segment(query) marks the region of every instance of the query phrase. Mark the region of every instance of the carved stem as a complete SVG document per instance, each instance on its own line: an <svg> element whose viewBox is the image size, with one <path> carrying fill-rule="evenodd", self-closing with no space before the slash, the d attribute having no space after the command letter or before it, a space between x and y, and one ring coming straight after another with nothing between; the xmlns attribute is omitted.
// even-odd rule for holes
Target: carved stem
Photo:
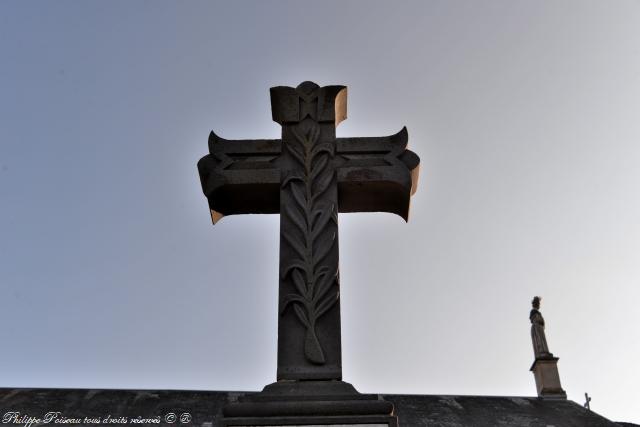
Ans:
<svg viewBox="0 0 640 427"><path fill-rule="evenodd" d="M282 313L291 304L298 319L306 328L304 347L305 358L315 364L325 364L325 357L316 333L316 322L338 301L338 291L330 292L337 284L337 265L333 267L325 259L335 245L336 235L331 223L337 225L336 207L334 203L327 203L321 196L334 184L336 173L331 163L335 148L329 143L318 143L320 132L319 126L314 123L309 126L306 132L302 133L301 125L292 129L297 146L289 143L286 147L299 164L300 169L293 169L283 183L283 188L287 188L297 206L288 208L285 213L295 225L295 233L285 233L284 237L299 256L286 266L284 273L285 278L289 275L298 293L285 295L281 308ZM296 170L301 171L302 175L296 175Z"/></svg>

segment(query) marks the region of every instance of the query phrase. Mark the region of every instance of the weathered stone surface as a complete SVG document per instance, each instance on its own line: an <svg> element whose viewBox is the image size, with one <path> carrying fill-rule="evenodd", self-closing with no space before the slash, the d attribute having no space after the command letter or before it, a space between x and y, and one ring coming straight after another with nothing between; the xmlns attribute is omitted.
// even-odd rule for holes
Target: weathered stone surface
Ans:
<svg viewBox="0 0 640 427"><path fill-rule="evenodd" d="M540 357L536 358L530 370L534 375L538 396L542 398L553 398L566 399L567 397L566 393L562 388L557 363L559 358L550 356L552 357Z"/></svg>
<svg viewBox="0 0 640 427"><path fill-rule="evenodd" d="M346 118L347 87L341 86L320 87L311 82L305 82L296 87L275 87L270 89L273 120L282 125L282 138L277 140L224 140L212 132L209 139L209 155L203 157L197 165L214 223L225 215L249 213L280 213L280 269L277 380L340 380L342 376L339 295L338 212L364 212L381 211L394 213L408 219L410 196L417 188L419 157L407 149L407 131L403 128L398 134L386 137L336 138L336 126Z"/></svg>
<svg viewBox="0 0 640 427"><path fill-rule="evenodd" d="M282 138L278 140L223 140L212 132L209 139L209 154L198 162L203 191L207 198L214 223L225 215L248 213L280 213L280 257L277 383L268 386L258 395L249 396L225 407L221 425L278 425L285 416L290 423L321 424L328 420L350 424L381 422L393 427L397 424L392 405L373 396L360 394L349 384L342 382L338 229L338 212L359 212L382 211L395 213L407 219L410 198L417 187L419 157L406 149L407 135L406 128L391 137L336 138L336 126L346 118L347 87L341 86L320 87L313 82L304 82L297 87L275 87L270 89L273 120L282 125Z"/></svg>
<svg viewBox="0 0 640 427"><path fill-rule="evenodd" d="M537 358L544 358L553 357L553 354L549 350L546 338L545 329L545 322L540 310L541 297L535 296L532 301L532 308L530 312L531 332L532 341L534 352L534 356Z"/></svg>
<svg viewBox="0 0 640 427"><path fill-rule="evenodd" d="M213 391L129 390L43 389L6 389L0 389L0 417L12 410L40 418L48 411L61 411L63 415L70 418L81 417L103 417L110 414L114 417L142 418L165 417L169 412L179 416L184 413L190 413L191 421L185 424L177 422L170 425L162 420L160 425L215 426L222 407L254 393ZM570 400L548 400L531 397L442 396L434 395L377 395L395 406L401 427L494 427L498 426L521 427L559 426L566 427L602 427L637 426L629 423L614 423ZM96 425L83 423L75 425Z"/></svg>
<svg viewBox="0 0 640 427"><path fill-rule="evenodd" d="M532 301L532 308L530 312L531 330L531 335L535 358L530 370L534 375L538 396L542 398L555 399L566 399L566 392L562 389L557 364L559 358L555 357L549 350L545 334L545 322L540 310L541 297L535 296Z"/></svg>
<svg viewBox="0 0 640 427"><path fill-rule="evenodd" d="M355 424L368 424L382 423L389 427L397 427L397 420L392 403L380 399L378 395L358 393L351 384L341 381L317 380L319 381L280 381L267 385L260 393L241 395L236 403L231 403L223 407L222 412L223 417L219 420L219 427L247 425L276 425L283 423L298 425L338 423Z"/></svg>

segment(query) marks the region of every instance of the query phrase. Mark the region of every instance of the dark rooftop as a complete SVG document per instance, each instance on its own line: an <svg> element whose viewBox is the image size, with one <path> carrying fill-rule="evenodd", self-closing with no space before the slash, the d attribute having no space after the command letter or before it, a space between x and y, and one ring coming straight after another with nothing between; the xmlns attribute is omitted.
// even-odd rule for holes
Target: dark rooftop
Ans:
<svg viewBox="0 0 640 427"><path fill-rule="evenodd" d="M98 425L83 421L85 417L102 419L110 415L112 419L123 417L129 419L156 419L156 424L146 423L141 425L170 425L165 422L166 414L173 413L179 416L187 412L191 417L188 426L215 425L218 412L223 405L249 392L150 390L26 389L6 389L0 389L0 416L6 417L8 412L19 412L21 416L28 416L43 419L47 412L59 412L58 419L83 419L77 425ZM534 397L443 396L439 395L379 395L394 404L402 427L460 427L464 426L483 427L513 426L524 427L605 427L634 426L628 423L614 423L574 402L567 400L544 400ZM26 421L9 424L24 426ZM185 425L178 421L171 425Z"/></svg>

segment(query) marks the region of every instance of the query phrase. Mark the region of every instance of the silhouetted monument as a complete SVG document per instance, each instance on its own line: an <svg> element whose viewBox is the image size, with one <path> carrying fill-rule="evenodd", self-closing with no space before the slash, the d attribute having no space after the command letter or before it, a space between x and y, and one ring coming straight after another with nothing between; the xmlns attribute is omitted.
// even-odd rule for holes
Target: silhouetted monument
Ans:
<svg viewBox="0 0 640 427"><path fill-rule="evenodd" d="M320 87L313 82L305 82L296 87L271 87L272 116L282 127L282 138L275 140L225 140L211 133L209 139L209 154L201 159L198 164L203 190L208 200L213 223L225 215L256 213L280 213L280 266L277 382L268 386L258 395L225 407L223 426L266 422L296 424L323 423L325 417L342 416L344 423L382 423L396 425L392 404L377 399L377 395L360 395L350 384L342 382L338 254L338 212L390 212L408 218L410 196L415 192L418 174L419 157L407 149L407 132L404 128L396 135L384 137L336 138L335 127L346 118L347 89L343 86Z"/></svg>
<svg viewBox="0 0 640 427"><path fill-rule="evenodd" d="M562 389L557 364L559 358L555 357L549 350L545 333L545 322L540 310L541 297L535 296L532 301L532 308L530 312L531 330L531 334L535 360L530 370L533 372L535 378L537 391L539 397L548 398L555 398L566 399L566 392Z"/></svg>
<svg viewBox="0 0 640 427"><path fill-rule="evenodd" d="M539 296L535 296L532 301L532 308L530 312L531 330L531 334L535 358L553 356L549 351L545 333L545 324L544 319L539 310L541 299Z"/></svg>

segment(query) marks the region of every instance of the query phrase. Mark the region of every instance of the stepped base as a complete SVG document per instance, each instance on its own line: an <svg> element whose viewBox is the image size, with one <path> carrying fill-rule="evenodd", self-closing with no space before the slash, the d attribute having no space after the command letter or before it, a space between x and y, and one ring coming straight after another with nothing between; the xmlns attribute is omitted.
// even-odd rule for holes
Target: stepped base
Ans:
<svg viewBox="0 0 640 427"><path fill-rule="evenodd" d="M376 394L359 394L351 384L340 381L280 381L266 386L260 393L243 397L236 403L229 404L222 409L222 417L219 422L218 427L239 426L315 426L384 427L397 427L398 423L392 403L380 399Z"/></svg>

